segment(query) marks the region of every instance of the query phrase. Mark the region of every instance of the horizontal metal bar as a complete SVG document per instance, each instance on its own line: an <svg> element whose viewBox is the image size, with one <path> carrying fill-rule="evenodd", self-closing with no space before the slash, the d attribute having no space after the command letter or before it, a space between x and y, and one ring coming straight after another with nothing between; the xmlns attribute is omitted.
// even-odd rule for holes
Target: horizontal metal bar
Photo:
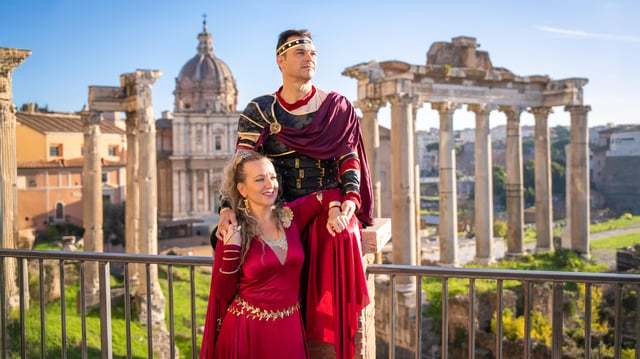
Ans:
<svg viewBox="0 0 640 359"><path fill-rule="evenodd" d="M516 280L521 281L540 281L563 282L586 283L584 282L599 283L636 284L640 283L640 275L634 274L601 273L581 272L562 272L527 270L509 270L466 268L438 267L434 266L420 266L398 265L387 264L381 265L372 264L367 266L367 274L387 274L436 277L462 278Z"/></svg>
<svg viewBox="0 0 640 359"><path fill-rule="evenodd" d="M50 259L58 259L67 261L71 260L84 261L127 262L157 264L190 265L212 265L214 257L190 256L156 255L140 254L131 254L107 252L78 252L51 250L24 250L0 249L0 257L9 257L35 259L39 258Z"/></svg>

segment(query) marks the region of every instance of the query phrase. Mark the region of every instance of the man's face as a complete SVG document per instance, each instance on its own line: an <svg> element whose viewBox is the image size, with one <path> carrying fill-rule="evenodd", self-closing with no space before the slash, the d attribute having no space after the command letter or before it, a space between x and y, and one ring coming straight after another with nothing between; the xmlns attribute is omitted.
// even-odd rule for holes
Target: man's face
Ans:
<svg viewBox="0 0 640 359"><path fill-rule="evenodd" d="M293 47L282 55L277 56L277 62L282 72L283 77L287 77L300 80L309 81L314 77L316 68L317 58L317 53L315 47L311 44L303 44ZM287 42L298 39L303 37L294 36L287 39Z"/></svg>

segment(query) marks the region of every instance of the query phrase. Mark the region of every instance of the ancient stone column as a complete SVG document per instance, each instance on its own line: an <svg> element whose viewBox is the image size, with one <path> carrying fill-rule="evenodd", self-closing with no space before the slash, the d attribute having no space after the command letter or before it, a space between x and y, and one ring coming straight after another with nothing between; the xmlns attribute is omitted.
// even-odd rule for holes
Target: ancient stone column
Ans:
<svg viewBox="0 0 640 359"><path fill-rule="evenodd" d="M439 137L440 135L439 150L439 181L440 215L439 234L440 256L440 264L447 266L458 266L457 255L457 198L455 153L453 127L453 114L460 105L449 102L440 102L438 103L431 103L432 108L439 112L440 120Z"/></svg>
<svg viewBox="0 0 640 359"><path fill-rule="evenodd" d="M415 190L415 210L416 232L415 236L416 240L415 242L416 246L416 264L420 266L422 262L421 243L422 245L421 238L421 197L420 174L420 165L417 135L417 110L422 104L418 102L414 102L412 108L414 143L414 170L415 182L414 186Z"/></svg>
<svg viewBox="0 0 640 359"><path fill-rule="evenodd" d="M101 120L101 113L94 111L84 111L81 115L83 121L84 143L82 182L83 222L85 231L84 236L84 249L88 252L103 252L103 217L102 194L102 167L100 155L100 145L99 138L101 134L100 126ZM85 262L85 290L87 307L92 307L99 303L99 270L97 262Z"/></svg>
<svg viewBox="0 0 640 359"><path fill-rule="evenodd" d="M125 220L125 252L131 254L139 253L139 229L140 207L140 195L138 182L139 174L139 146L137 133L139 120L139 115L137 111L126 111L126 135L127 139L126 168ZM130 263L128 267L130 284L132 289L136 289L139 284L139 279L142 266L136 263Z"/></svg>
<svg viewBox="0 0 640 359"><path fill-rule="evenodd" d="M379 125L377 119L377 113L384 103L381 99L366 99L361 101L356 101L355 106L362 111L361 130L371 178L373 194L374 207L373 218L381 218L381 183L380 174L379 151L380 144L379 135ZM382 264L382 250L376 253L376 263Z"/></svg>
<svg viewBox="0 0 640 359"><path fill-rule="evenodd" d="M590 257L589 246L590 202L590 191L588 139L588 128L587 113L591 110L590 106L567 106L564 110L570 112L571 116L570 142L571 152L569 167L571 172L571 177L567 179L571 182L571 190L570 197L571 203L570 220L572 249L585 257Z"/></svg>
<svg viewBox="0 0 640 359"><path fill-rule="evenodd" d="M549 107L539 107L537 108L532 108L530 112L534 114L535 118L535 187L536 209L536 231L537 235L536 248L536 252L546 252L552 250L553 244L552 188L551 175L551 161L549 137L548 116L553 110Z"/></svg>
<svg viewBox="0 0 640 359"><path fill-rule="evenodd" d="M474 227L476 246L476 250L475 261L486 265L495 261L495 256L493 250L493 209L492 158L492 146L489 119L490 113L494 107L484 104L469 104L468 110L474 112L476 116L475 149L475 183L474 202L475 220Z"/></svg>
<svg viewBox="0 0 640 359"><path fill-rule="evenodd" d="M15 107L12 103L12 72L18 66L30 55L32 51L0 47L0 221L0 236L2 240L2 248L15 249L18 238L17 203L16 125ZM4 285L8 309L16 308L19 304L19 294L16 280L17 266L15 259L4 259L0 259L5 261L5 275L6 281L0 285Z"/></svg>
<svg viewBox="0 0 640 359"><path fill-rule="evenodd" d="M378 152L380 144L379 137L379 125L377 119L377 113L384 103L379 99L367 99L363 101L358 101L354 104L362 111L363 116L361 122L361 127L365 151L367 156L372 183L374 202L374 218L381 218L381 188L379 156Z"/></svg>
<svg viewBox="0 0 640 359"><path fill-rule="evenodd" d="M146 254L157 254L158 243L157 204L157 173L155 116L152 106L152 85L161 75L161 71L139 70L134 73L122 75L121 80L128 94L135 97L136 109L138 120L138 130L137 134L139 147L139 174L137 179L139 188L140 211L139 230L139 253ZM136 295L140 304L138 318L145 323L147 318L147 310L151 310L152 325L164 328L164 312L165 298L158 281L158 270L157 265L150 265L149 270L149 282L151 286L151 303L147 303L147 274L141 272Z"/></svg>
<svg viewBox="0 0 640 359"><path fill-rule="evenodd" d="M524 220L523 197L522 142L520 128L520 115L523 109L516 106L500 106L499 110L506 114L507 120L506 188L507 206L507 256L518 257L524 253Z"/></svg>
<svg viewBox="0 0 640 359"><path fill-rule="evenodd" d="M412 106L413 98L406 94L397 94L389 98L391 105L391 151L393 158L391 162L392 206L392 224L393 264L416 265L415 240L416 226L415 219L414 158ZM406 277L398 280L398 283L405 284L413 283L416 279Z"/></svg>
<svg viewBox="0 0 640 359"><path fill-rule="evenodd" d="M565 226L562 232L561 237L561 247L564 249L572 249L571 236L571 180L570 182L571 174L571 169L570 165L571 161L571 145L567 144L565 147L565 159L566 163L565 172Z"/></svg>

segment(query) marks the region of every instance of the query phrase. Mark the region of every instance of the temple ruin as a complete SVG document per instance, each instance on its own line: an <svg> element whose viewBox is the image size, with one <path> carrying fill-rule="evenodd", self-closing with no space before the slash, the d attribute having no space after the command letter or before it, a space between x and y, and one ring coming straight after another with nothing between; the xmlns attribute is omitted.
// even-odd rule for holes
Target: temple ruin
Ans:
<svg viewBox="0 0 640 359"><path fill-rule="evenodd" d="M416 111L428 102L440 115L439 137L440 247L440 265L457 266L457 241L456 169L453 136L454 113L463 105L476 116L475 155L475 209L476 261L487 264L495 260L492 247L493 231L493 212L491 142L489 124L489 113L496 110L505 114L507 121L507 256L521 256L524 252L524 224L522 143L520 129L520 114L529 110L535 117L536 224L537 234L536 251L550 251L553 246L552 238L551 169L548 117L553 107L561 106L571 114L570 161L566 167L571 171L568 220L571 224L571 249L585 256L589 256L589 167L587 114L591 108L583 104L583 88L588 80L584 78L572 78L556 80L541 75L519 76L504 68L493 66L488 53L480 50L475 38L460 36L446 42L434 42L427 52L427 65L416 65L394 60L390 61L361 63L344 69L343 75L357 79L358 95L356 105L363 113L362 130L374 183L375 204L381 203L378 151L379 142L377 113L387 102L391 103L391 152L395 154L391 167L393 264L417 265L417 215L419 208L419 184L415 181L417 164L414 155L414 137L416 125Z"/></svg>

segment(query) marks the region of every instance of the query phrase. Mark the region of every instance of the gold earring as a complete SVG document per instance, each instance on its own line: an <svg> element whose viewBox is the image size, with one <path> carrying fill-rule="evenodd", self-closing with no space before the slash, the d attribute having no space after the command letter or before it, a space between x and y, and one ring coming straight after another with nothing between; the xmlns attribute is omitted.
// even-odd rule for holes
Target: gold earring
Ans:
<svg viewBox="0 0 640 359"><path fill-rule="evenodd" d="M246 217L247 216L248 218L249 214L248 202L247 198L243 198L241 201L241 204L239 209L242 210Z"/></svg>

